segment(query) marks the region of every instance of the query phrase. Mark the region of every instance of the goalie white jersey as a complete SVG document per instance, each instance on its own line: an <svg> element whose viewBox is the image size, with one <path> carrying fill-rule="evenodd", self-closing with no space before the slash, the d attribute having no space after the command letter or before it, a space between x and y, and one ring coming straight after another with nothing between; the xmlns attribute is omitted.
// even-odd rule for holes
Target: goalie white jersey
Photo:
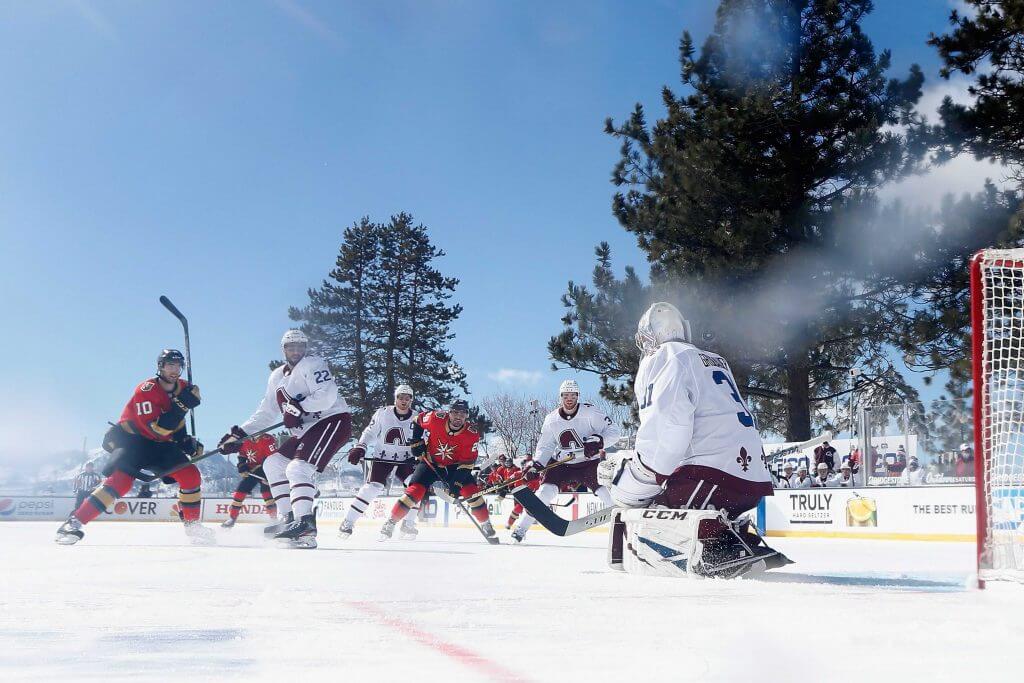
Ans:
<svg viewBox="0 0 1024 683"><path fill-rule="evenodd" d="M601 438L605 447L612 446L620 438L620 433L609 417L589 403L580 403L574 415L569 416L560 407L546 415L533 460L544 466L554 459L562 459L571 451L582 449L585 442L597 437ZM599 459L599 454L585 459L582 453L577 453L572 462Z"/></svg>
<svg viewBox="0 0 1024 683"><path fill-rule="evenodd" d="M668 476L684 465L709 467L750 482L771 484L771 477L766 465L761 439L752 416L741 397L727 362L719 355L699 349L689 343L671 341L662 344L655 352L641 360L635 383L635 392L640 410L640 426L636 435L636 453L642 464L661 475Z"/></svg>
<svg viewBox="0 0 1024 683"><path fill-rule="evenodd" d="M239 427L250 434L270 426L281 419L282 414L281 405L293 398L298 399L304 412L302 426L289 430L292 436L300 437L319 420L332 415L349 412L348 404L341 395L325 360L319 357L306 355L291 369L287 364L277 367L270 374L265 395L255 413Z"/></svg>
<svg viewBox="0 0 1024 683"><path fill-rule="evenodd" d="M367 459L394 462L404 462L413 458L411 450L412 429L416 412L411 410L406 415L399 415L394 406L385 406L375 411L368 425L361 435L359 443L367 449Z"/></svg>

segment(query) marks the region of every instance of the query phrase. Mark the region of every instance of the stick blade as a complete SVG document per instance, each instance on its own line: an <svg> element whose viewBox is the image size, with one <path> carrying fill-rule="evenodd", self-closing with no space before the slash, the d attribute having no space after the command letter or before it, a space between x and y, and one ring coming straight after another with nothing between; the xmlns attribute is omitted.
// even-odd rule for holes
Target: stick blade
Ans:
<svg viewBox="0 0 1024 683"><path fill-rule="evenodd" d="M167 296L161 295L159 298L160 303L179 320L186 329L188 325L186 318L174 304L170 300Z"/></svg>

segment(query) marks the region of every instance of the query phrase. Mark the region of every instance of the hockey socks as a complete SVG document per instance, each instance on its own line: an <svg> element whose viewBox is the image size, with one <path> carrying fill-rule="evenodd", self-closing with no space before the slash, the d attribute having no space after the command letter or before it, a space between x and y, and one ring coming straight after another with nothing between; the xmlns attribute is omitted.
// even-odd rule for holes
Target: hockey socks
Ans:
<svg viewBox="0 0 1024 683"><path fill-rule="evenodd" d="M126 473L118 470L112 474L88 496L74 513L75 517L84 525L89 523L97 517L119 498L123 496L131 489L134 479Z"/></svg>

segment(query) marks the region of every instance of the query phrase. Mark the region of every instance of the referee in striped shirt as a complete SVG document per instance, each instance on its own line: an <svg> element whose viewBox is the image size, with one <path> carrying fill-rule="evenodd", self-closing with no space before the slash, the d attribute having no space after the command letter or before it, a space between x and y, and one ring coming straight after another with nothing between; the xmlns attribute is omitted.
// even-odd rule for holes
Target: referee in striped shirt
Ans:
<svg viewBox="0 0 1024 683"><path fill-rule="evenodd" d="M73 488L76 498L76 509L81 506L86 497L101 483L101 478L100 474L94 471L94 466L92 462L87 462L84 467L84 470L74 478Z"/></svg>

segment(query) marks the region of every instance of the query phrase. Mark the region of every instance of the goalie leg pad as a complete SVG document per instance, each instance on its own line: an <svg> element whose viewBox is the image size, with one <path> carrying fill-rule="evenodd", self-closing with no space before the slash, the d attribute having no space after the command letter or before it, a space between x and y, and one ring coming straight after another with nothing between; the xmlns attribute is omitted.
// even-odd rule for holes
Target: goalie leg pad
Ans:
<svg viewBox="0 0 1024 683"><path fill-rule="evenodd" d="M746 526L731 522L723 512L711 510L690 510L653 508L629 510L616 514L610 534L608 560L612 568L640 575L732 578L755 571L761 571L789 564L789 559L764 545L760 537L746 531Z"/></svg>
<svg viewBox="0 0 1024 683"><path fill-rule="evenodd" d="M610 564L615 568L616 552L621 553L621 569L628 573L651 576L664 576L687 577L695 575L694 567L700 564L700 555L703 548L698 538L702 522L717 522L721 519L717 511L703 511L664 509L629 509L617 514L612 527L612 542L609 555ZM621 548L616 549L616 543L621 543Z"/></svg>

